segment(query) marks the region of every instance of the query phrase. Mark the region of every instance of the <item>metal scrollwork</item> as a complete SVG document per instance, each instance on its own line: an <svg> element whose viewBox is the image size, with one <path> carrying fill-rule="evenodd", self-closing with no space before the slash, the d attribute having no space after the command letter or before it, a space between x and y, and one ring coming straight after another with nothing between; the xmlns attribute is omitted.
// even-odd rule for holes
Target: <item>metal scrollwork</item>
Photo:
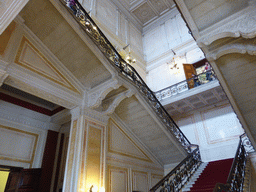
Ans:
<svg viewBox="0 0 256 192"><path fill-rule="evenodd" d="M122 58L113 46L108 40L84 9L77 0L60 0L67 8L71 13L76 20L82 27L86 33L98 47L110 62L114 66L115 66L120 73L133 83L146 99L160 118L170 131L174 134L176 138L187 151L188 153L192 152L189 149L190 143L183 133L182 133L178 127L160 103L153 92L149 89L145 82L142 79L134 68L122 59ZM183 89L184 85L179 89Z"/></svg>
<svg viewBox="0 0 256 192"><path fill-rule="evenodd" d="M176 84L163 89L156 92L155 93L156 96L159 101L176 95L184 92L201 85L210 82L210 81L206 79L206 73L210 73L209 72L205 72L195 76L195 77L182 81ZM216 77L213 71L211 69L211 81L215 80L216 78ZM196 78L198 82L195 83L194 80Z"/></svg>
<svg viewBox="0 0 256 192"><path fill-rule="evenodd" d="M158 190L161 192L168 192L173 191L171 192L176 192L180 191L185 184L186 184L189 179L198 168L200 166L201 162L201 158L199 148L197 145L192 145L189 147L193 146L196 147L191 154L187 157L177 166L168 174L151 189L150 188L150 192L154 192Z"/></svg>
<svg viewBox="0 0 256 192"><path fill-rule="evenodd" d="M241 192L243 191L243 187L245 172L246 162L248 154L255 151L249 139L245 133L244 134L240 136L240 139L238 147L235 158L234 158L231 170L226 184L222 184L220 183L216 184L215 189L214 187L214 192L220 192L224 191L233 192Z"/></svg>

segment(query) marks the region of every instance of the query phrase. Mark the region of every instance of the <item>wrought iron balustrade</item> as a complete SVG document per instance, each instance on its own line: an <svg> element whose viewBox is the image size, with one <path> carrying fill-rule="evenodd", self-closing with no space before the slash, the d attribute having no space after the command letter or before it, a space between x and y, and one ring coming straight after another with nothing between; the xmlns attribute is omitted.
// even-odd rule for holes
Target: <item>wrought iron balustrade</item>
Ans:
<svg viewBox="0 0 256 192"><path fill-rule="evenodd" d="M190 146L191 145L189 141L182 132L160 103L153 92L151 91L143 80L139 75L135 69L124 60L105 36L77 0L67 1L69 0L60 0L65 6L73 16L75 19L86 33L98 47L101 51L106 57L113 66L124 76L134 84L137 89L141 92L153 109L157 114L168 129L175 137L179 143L183 146L188 153L192 153ZM75 2L73 4L67 2Z"/></svg>
<svg viewBox="0 0 256 192"><path fill-rule="evenodd" d="M190 180L189 179L198 168L200 166L201 162L201 158L199 148L197 145L193 145L197 148L190 154L178 165L160 181L152 188L151 187L150 192L154 192L158 190L161 192L176 192L180 191L185 184Z"/></svg>
<svg viewBox="0 0 256 192"><path fill-rule="evenodd" d="M238 147L235 158L234 158L230 172L226 184L218 183L216 185L214 189L214 192L220 192L224 191L233 192L241 192L243 191L243 187L245 172L246 161L247 159L248 153L253 152L255 151L249 139L245 133L244 134L240 136L240 139Z"/></svg>
<svg viewBox="0 0 256 192"><path fill-rule="evenodd" d="M173 85L163 89L156 92L155 93L156 96L159 101L176 95L182 93L191 89L207 83L216 79L216 76L212 70L205 72L198 75L196 75L192 78L185 80Z"/></svg>

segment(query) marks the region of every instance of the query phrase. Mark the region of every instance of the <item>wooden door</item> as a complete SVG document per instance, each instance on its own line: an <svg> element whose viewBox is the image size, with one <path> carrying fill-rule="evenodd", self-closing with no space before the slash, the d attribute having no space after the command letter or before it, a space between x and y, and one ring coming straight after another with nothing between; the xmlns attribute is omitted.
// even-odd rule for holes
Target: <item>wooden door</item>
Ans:
<svg viewBox="0 0 256 192"><path fill-rule="evenodd" d="M183 64L183 66L185 74L187 80L193 77L192 74L196 74L195 71L195 69L193 65L191 64ZM194 80L192 79L188 81L186 82L188 82L188 86L189 88L193 88L194 86Z"/></svg>
<svg viewBox="0 0 256 192"><path fill-rule="evenodd" d="M20 185L21 181L21 171L11 171L8 178L5 190L5 192L18 192L18 189Z"/></svg>

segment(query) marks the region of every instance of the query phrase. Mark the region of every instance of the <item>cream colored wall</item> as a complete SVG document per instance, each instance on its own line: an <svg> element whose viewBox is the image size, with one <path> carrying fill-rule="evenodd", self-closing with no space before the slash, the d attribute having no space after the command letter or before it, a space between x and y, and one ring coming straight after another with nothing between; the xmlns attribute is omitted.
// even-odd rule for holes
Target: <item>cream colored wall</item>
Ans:
<svg viewBox="0 0 256 192"><path fill-rule="evenodd" d="M231 104L236 104L239 108L239 113L243 113L243 119L247 122L244 126L249 128L250 131L254 138L256 138L255 125L255 118L256 112L255 108L256 94L256 87L255 82L256 78L255 74L256 70L256 66L255 64L256 60L256 56L247 54L232 53L223 56L216 60L215 62L218 68L223 76L226 83L229 89L229 92L233 98L232 101L234 102ZM255 49L255 45L250 41L250 46Z"/></svg>
<svg viewBox="0 0 256 192"><path fill-rule="evenodd" d="M108 142L107 163L106 180L107 192L129 192L134 190L139 191L147 192L153 186L163 177L163 168L148 152L138 141L135 137L128 132L125 128L114 120L110 119L108 126Z"/></svg>
<svg viewBox="0 0 256 192"><path fill-rule="evenodd" d="M230 158L234 158L238 145L239 140L239 136L244 132L238 119L232 108L229 104L226 104L214 107L202 109L198 111L192 112L188 115L181 118L174 119L182 131L191 143L199 145L201 155L203 162L206 162Z"/></svg>
<svg viewBox="0 0 256 192"><path fill-rule="evenodd" d="M28 168L40 168L43 156L44 148L48 129L54 130L58 130L58 126L50 122L50 117L15 105L2 101L0 103L0 140L1 149L0 147L0 164L5 165L21 167Z"/></svg>

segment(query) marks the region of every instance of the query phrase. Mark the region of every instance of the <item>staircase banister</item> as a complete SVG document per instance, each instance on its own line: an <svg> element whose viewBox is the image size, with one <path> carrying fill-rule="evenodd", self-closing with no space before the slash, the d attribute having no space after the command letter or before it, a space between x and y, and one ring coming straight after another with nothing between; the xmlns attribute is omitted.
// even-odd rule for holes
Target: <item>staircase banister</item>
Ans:
<svg viewBox="0 0 256 192"><path fill-rule="evenodd" d="M245 173L245 166L247 154L247 151L246 151L242 141L242 137L246 136L246 134L242 134L244 135L241 135L235 157L233 161L226 184L221 183L217 183L214 188L213 192L231 191L235 190L236 191L242 191L244 175Z"/></svg>
<svg viewBox="0 0 256 192"><path fill-rule="evenodd" d="M230 184L232 182L232 178L235 171L235 170L236 166L235 168L236 161L239 155L240 146L242 147L244 147L240 145L242 144L241 137L240 135L240 138L236 153L234 160L233 160L231 168L229 174L227 181L227 184Z"/></svg>
<svg viewBox="0 0 256 192"><path fill-rule="evenodd" d="M194 78L207 73L208 72L205 72L201 73L197 75L195 75L195 77L190 78L177 83L162 89L155 92L154 93L156 94L161 92L169 88L174 87L185 82L187 82L193 80ZM211 72L213 73L214 72L211 68Z"/></svg>
<svg viewBox="0 0 256 192"><path fill-rule="evenodd" d="M187 162L190 157L194 155L198 150L199 152L199 146L194 144L191 144L191 147L195 147L197 148L184 159L173 169L162 179L153 187L150 190L150 192L154 192L160 187L167 181L168 181L170 177L174 174L175 174L175 173L181 166Z"/></svg>
<svg viewBox="0 0 256 192"><path fill-rule="evenodd" d="M85 17L84 20L79 17L75 14L72 14L79 24L83 26L82 29L86 28L84 31L88 34L97 46L103 46L99 49L103 52L102 49L104 49L114 53L113 57L114 56L116 60L111 62L117 62L113 65L120 70L121 74L124 74L127 78L129 80L136 84L137 88L141 88L140 92L141 91L146 95L148 100L154 104L151 104L158 116L162 116L162 120L166 125L168 129L172 132L172 129L176 131L174 135L177 141L182 144L182 146L186 149L188 153L191 153L189 147L191 144L187 138L167 112L158 100L153 92L147 85L134 68L134 67L129 64L122 58L118 52L103 33L97 25L92 19L86 11L80 4L78 0L74 0L80 12L83 13ZM91 36L90 32L99 33L100 37L105 41L99 42L103 44L98 45L95 39ZM111 60L109 55L107 55L111 53L104 52L104 54L108 60ZM90 22L87 27L86 24L82 24L81 21ZM69 0L60 0L64 5ZM168 125L168 121L172 122L172 126ZM70 12L72 11L70 7L66 6L68 7ZM94 26L91 28L88 26L90 25ZM146 89L146 94L145 92Z"/></svg>

